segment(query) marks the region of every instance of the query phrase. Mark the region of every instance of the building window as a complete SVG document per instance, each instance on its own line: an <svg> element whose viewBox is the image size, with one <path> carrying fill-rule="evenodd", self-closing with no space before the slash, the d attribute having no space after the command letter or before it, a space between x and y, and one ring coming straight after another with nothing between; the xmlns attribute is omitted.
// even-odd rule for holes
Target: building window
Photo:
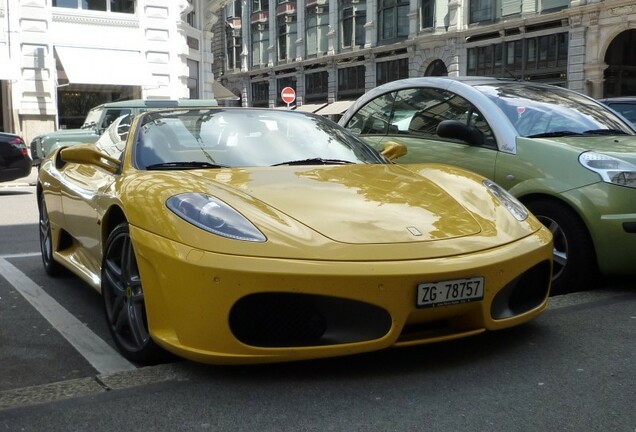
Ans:
<svg viewBox="0 0 636 432"><path fill-rule="evenodd" d="M297 28L296 15L289 14L277 17L278 35L278 61L293 60L296 58L296 46L295 42L297 38Z"/></svg>
<svg viewBox="0 0 636 432"><path fill-rule="evenodd" d="M230 70L237 69L241 69L241 61L242 41L240 29L241 28L237 29L229 26L225 29L227 30L226 36L227 48L226 46L227 68Z"/></svg>
<svg viewBox="0 0 636 432"><path fill-rule="evenodd" d="M267 0L253 0L252 3L252 12L265 11L269 10L268 9L269 1Z"/></svg>
<svg viewBox="0 0 636 432"><path fill-rule="evenodd" d="M408 58L399 59L383 62L377 64L377 75L376 84L379 85L392 81L405 78L408 78L408 69L409 63Z"/></svg>
<svg viewBox="0 0 636 432"><path fill-rule="evenodd" d="M187 85L189 92L189 99L199 99L199 64L196 60L187 59L187 65L189 72L187 83Z"/></svg>
<svg viewBox="0 0 636 432"><path fill-rule="evenodd" d="M230 2L226 7L226 18L236 18L240 19L242 15L242 1L240 0L235 0L234 2Z"/></svg>
<svg viewBox="0 0 636 432"><path fill-rule="evenodd" d="M513 77L526 80L541 81L559 85L565 84L567 80L568 33L559 33L555 34L542 36L478 47L468 48L467 69L467 75L485 75L499 77Z"/></svg>
<svg viewBox="0 0 636 432"><path fill-rule="evenodd" d="M268 62L267 50L269 45L269 34L268 25L260 23L252 26L252 66L257 67L265 67Z"/></svg>
<svg viewBox="0 0 636 432"><path fill-rule="evenodd" d="M524 78L527 80L540 81L558 84L566 83L568 48L567 33L553 34L526 39L526 58L524 70Z"/></svg>
<svg viewBox="0 0 636 432"><path fill-rule="evenodd" d="M544 11L554 11L566 8L570 5L570 0L542 0L542 5L541 10Z"/></svg>
<svg viewBox="0 0 636 432"><path fill-rule="evenodd" d="M328 93L328 74L327 70L322 72L318 72L305 75L305 99L307 102L314 101L326 101Z"/></svg>
<svg viewBox="0 0 636 432"><path fill-rule="evenodd" d="M265 81L252 83L252 106L257 107L268 107L269 101L269 84L266 80Z"/></svg>
<svg viewBox="0 0 636 432"><path fill-rule="evenodd" d="M329 13L328 6L326 3L325 5L313 6L306 8L306 48L308 56L315 56L318 54L326 54L327 50L327 34L329 30Z"/></svg>
<svg viewBox="0 0 636 432"><path fill-rule="evenodd" d="M345 0L342 7L340 8L341 32L341 48L350 48L354 46L362 46L365 44L366 34L364 26L366 22L366 1L359 1Z"/></svg>
<svg viewBox="0 0 636 432"><path fill-rule="evenodd" d="M190 5L192 6L192 11L187 14L186 18L186 22L192 27L197 27L196 24L196 6L193 2L192 0L187 0Z"/></svg>
<svg viewBox="0 0 636 432"><path fill-rule="evenodd" d="M52 0L52 6L54 7L101 11L123 13L135 13L135 0L56 0Z"/></svg>
<svg viewBox="0 0 636 432"><path fill-rule="evenodd" d="M337 89L338 99L347 98L355 98L361 96L365 91L365 65L360 65L358 66L338 69L338 85Z"/></svg>
<svg viewBox="0 0 636 432"><path fill-rule="evenodd" d="M227 62L226 66L228 70L240 69L241 67L242 35L242 15L241 0L236 0L227 5L225 10L226 24L226 54Z"/></svg>
<svg viewBox="0 0 636 432"><path fill-rule="evenodd" d="M420 17L421 29L432 28L434 27L434 14L435 10L434 6L435 4L435 0L421 0L420 13Z"/></svg>
<svg viewBox="0 0 636 432"><path fill-rule="evenodd" d="M498 0L470 0L469 19L469 23L488 22L493 22L495 15L495 6Z"/></svg>
<svg viewBox="0 0 636 432"><path fill-rule="evenodd" d="M523 66L523 40L516 40L518 41L506 42L505 45L505 64L506 72L513 74L514 76L518 76L522 74Z"/></svg>
<svg viewBox="0 0 636 432"><path fill-rule="evenodd" d="M409 4L409 0L379 0L378 9L379 35L379 39L383 41L407 37L409 32L409 24L408 20Z"/></svg>

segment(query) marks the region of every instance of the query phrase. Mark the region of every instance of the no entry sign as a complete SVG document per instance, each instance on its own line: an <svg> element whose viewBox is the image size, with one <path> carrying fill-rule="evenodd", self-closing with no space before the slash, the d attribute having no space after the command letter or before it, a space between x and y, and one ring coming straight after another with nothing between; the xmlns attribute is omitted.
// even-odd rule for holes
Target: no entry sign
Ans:
<svg viewBox="0 0 636 432"><path fill-rule="evenodd" d="M296 95L295 90L291 87L285 87L281 92L281 97L284 103L290 104L294 102L296 97Z"/></svg>

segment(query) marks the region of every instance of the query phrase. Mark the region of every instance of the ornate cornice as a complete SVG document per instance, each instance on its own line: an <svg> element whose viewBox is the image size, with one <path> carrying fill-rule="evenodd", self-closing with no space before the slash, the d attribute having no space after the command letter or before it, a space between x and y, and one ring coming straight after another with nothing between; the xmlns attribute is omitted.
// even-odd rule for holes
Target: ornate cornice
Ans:
<svg viewBox="0 0 636 432"><path fill-rule="evenodd" d="M138 19L136 17L126 18L118 18L116 19L111 16L105 17L79 13L64 13L54 12L52 18L52 22L58 22L78 24L101 26L114 27L138 28L140 24Z"/></svg>
<svg viewBox="0 0 636 432"><path fill-rule="evenodd" d="M636 7L635 3L630 5L626 5L617 7L613 7L609 9L609 14L615 16L621 16L636 13Z"/></svg>

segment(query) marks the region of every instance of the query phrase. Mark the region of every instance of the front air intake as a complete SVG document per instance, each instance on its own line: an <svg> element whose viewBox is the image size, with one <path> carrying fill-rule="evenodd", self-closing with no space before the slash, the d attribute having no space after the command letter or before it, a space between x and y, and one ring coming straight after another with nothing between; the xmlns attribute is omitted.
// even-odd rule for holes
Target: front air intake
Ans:
<svg viewBox="0 0 636 432"><path fill-rule="evenodd" d="M230 327L236 338L247 345L265 347L292 347L333 345L366 341L380 338L388 333L393 323L388 312L382 308L367 303L334 297L304 294L269 292L249 295L239 300L233 307L230 313Z"/></svg>
<svg viewBox="0 0 636 432"><path fill-rule="evenodd" d="M493 300L491 307L491 315L493 319L498 320L509 318L525 313L541 305L548 296L551 277L551 266L549 261L544 261L531 268L506 285L503 289L499 291Z"/></svg>

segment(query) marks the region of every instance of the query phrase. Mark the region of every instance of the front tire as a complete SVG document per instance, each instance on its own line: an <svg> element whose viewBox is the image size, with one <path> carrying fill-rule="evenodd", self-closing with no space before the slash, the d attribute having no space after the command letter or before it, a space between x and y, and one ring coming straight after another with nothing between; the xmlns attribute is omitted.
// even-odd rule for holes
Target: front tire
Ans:
<svg viewBox="0 0 636 432"><path fill-rule="evenodd" d="M152 339L149 333L142 284L130 235L128 224L124 222L116 226L110 234L107 241L102 266L101 287L105 313L109 330L118 349L123 356L132 361L143 364L153 364L163 360L164 352Z"/></svg>
<svg viewBox="0 0 636 432"><path fill-rule="evenodd" d="M552 232L554 241L554 254L552 284L551 293L555 295L595 288L598 272L594 247L587 229L583 222L573 210L563 203L553 200L537 200L525 203L529 210Z"/></svg>
<svg viewBox="0 0 636 432"><path fill-rule="evenodd" d="M39 201L39 238L42 260L45 272L49 275L54 277L62 275L66 272L64 267L54 260L53 255L53 244L50 221L44 195L42 194Z"/></svg>

